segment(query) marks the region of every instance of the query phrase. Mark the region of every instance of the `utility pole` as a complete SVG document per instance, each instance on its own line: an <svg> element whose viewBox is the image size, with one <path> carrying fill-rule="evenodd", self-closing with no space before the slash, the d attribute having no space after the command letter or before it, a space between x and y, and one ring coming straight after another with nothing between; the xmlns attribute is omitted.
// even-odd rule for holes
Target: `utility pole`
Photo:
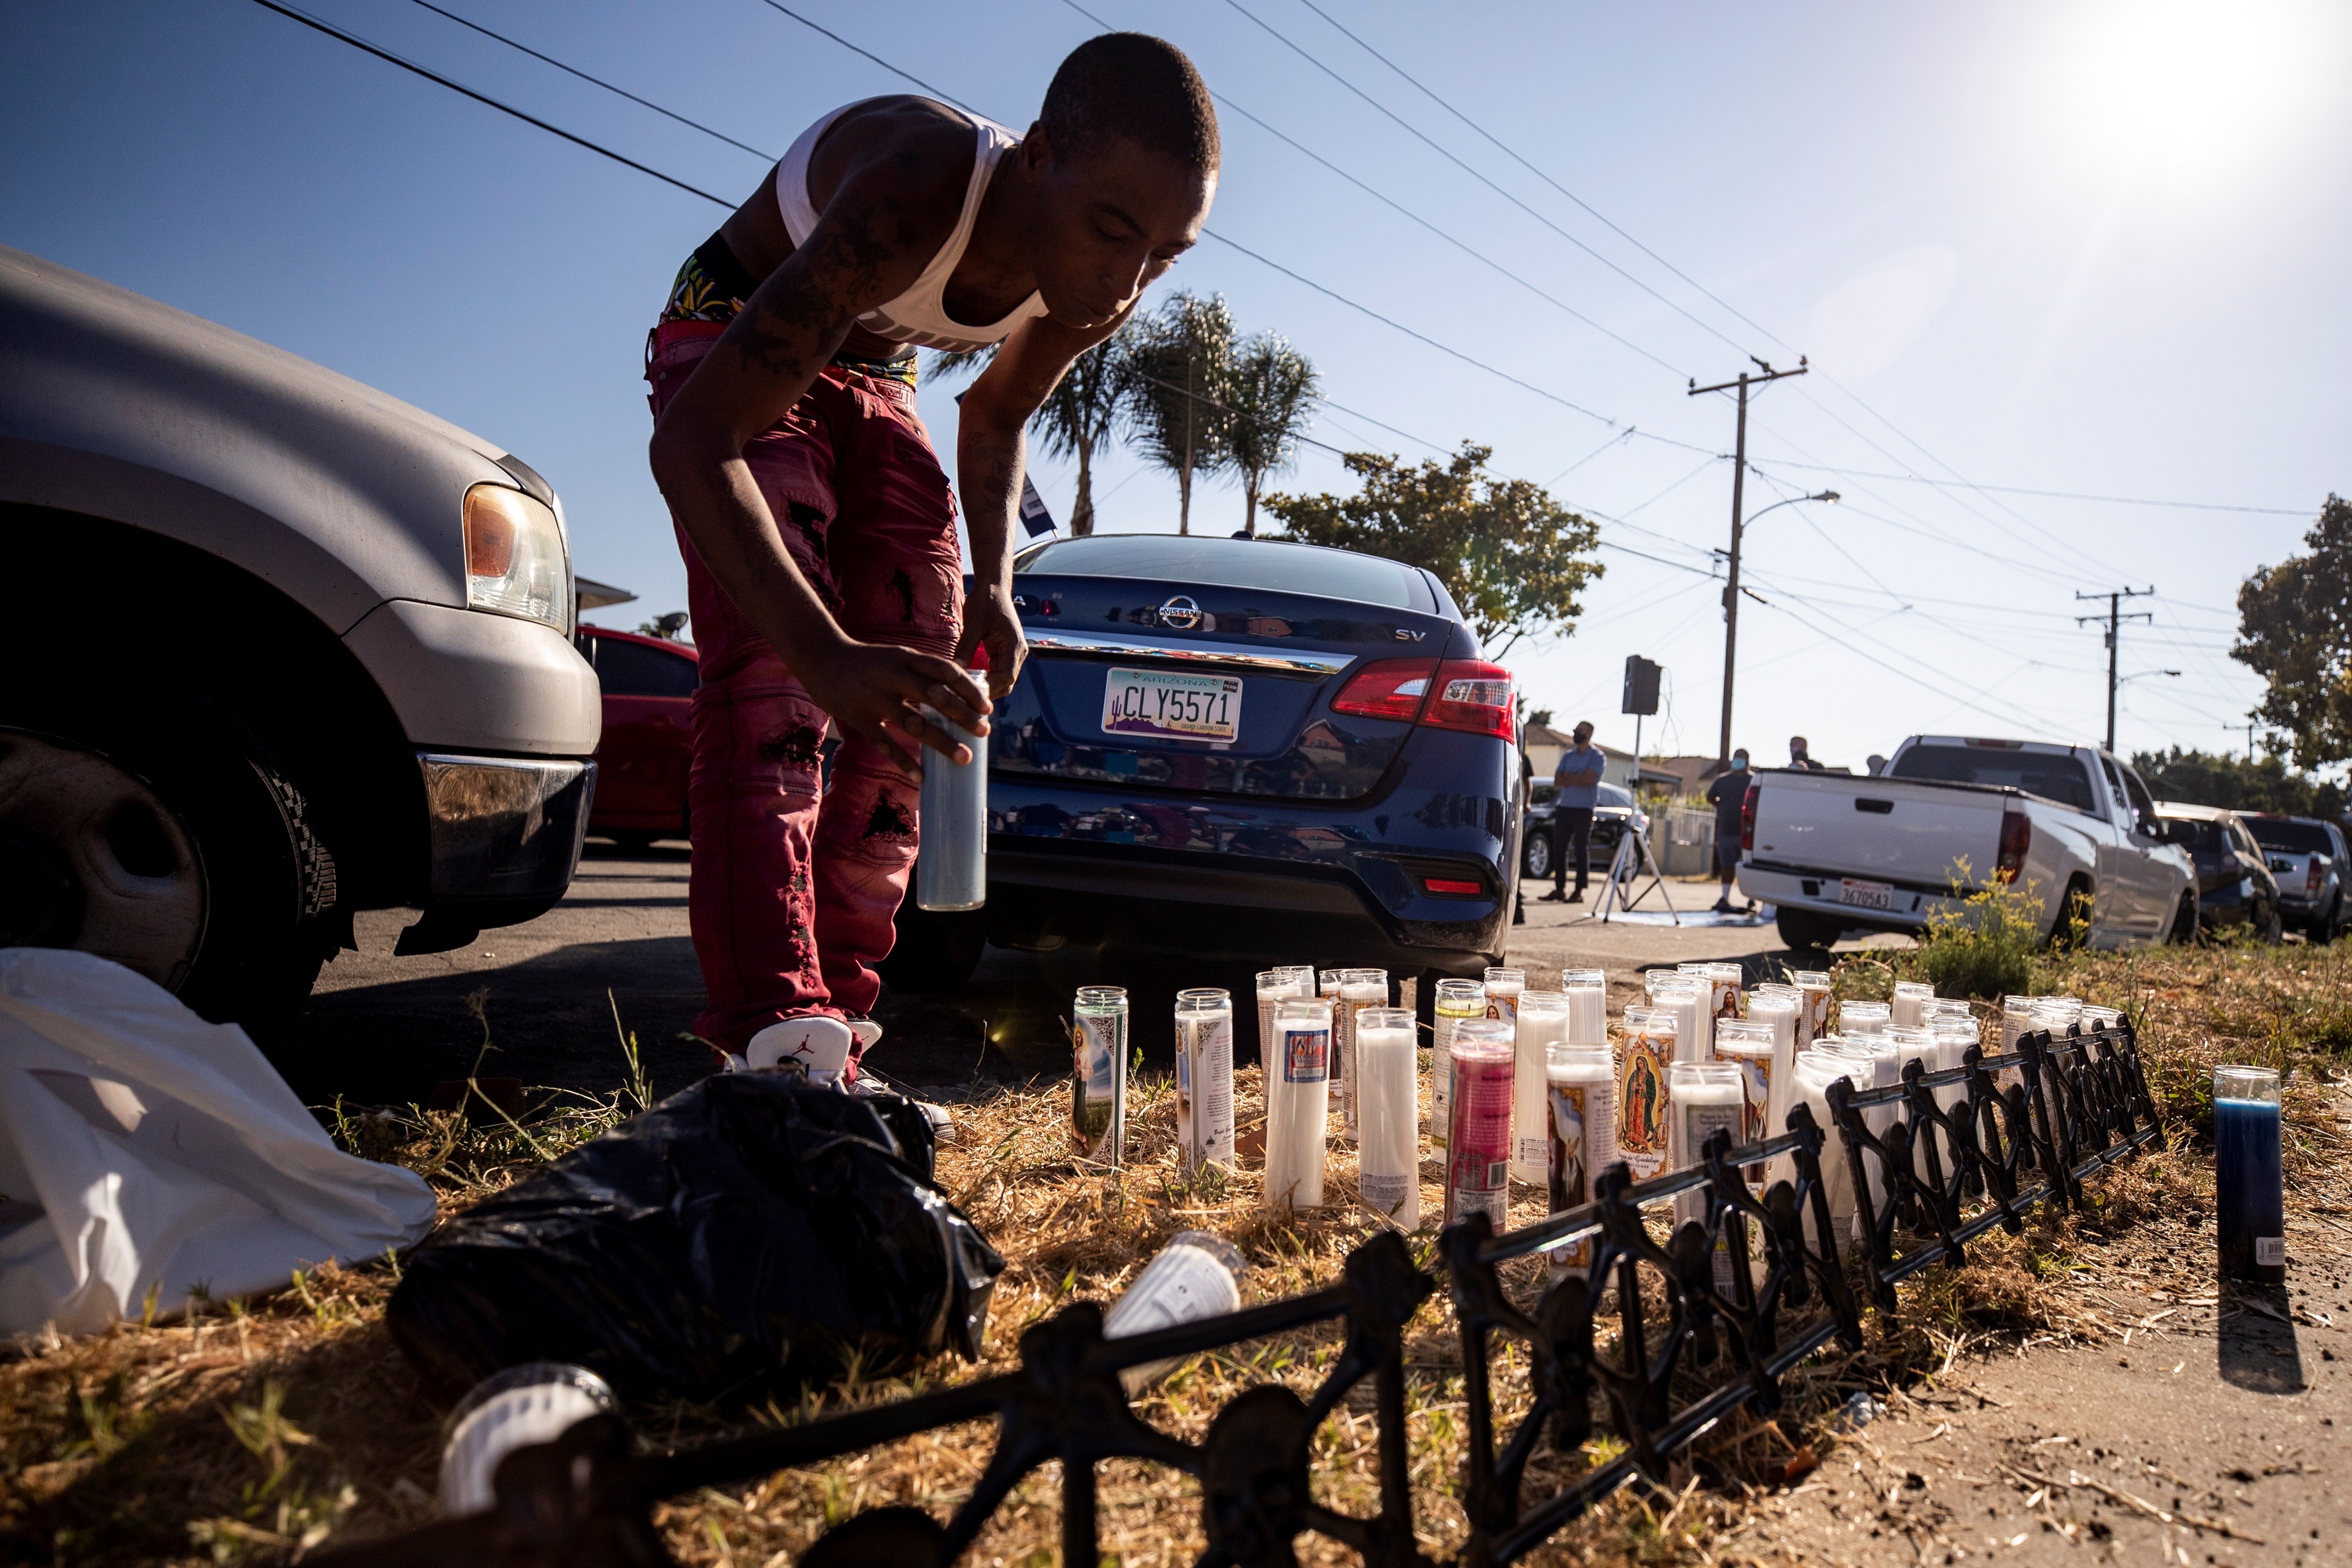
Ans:
<svg viewBox="0 0 2352 1568"><path fill-rule="evenodd" d="M2152 585L2149 590L2138 591L2127 588L2105 594L2076 592L2076 600L2095 601L2103 596L2109 601L2109 609L2105 616L2094 615L2076 617L2078 624L2105 622L2105 641L2109 655L2106 716L2105 748L2112 755L2116 747L2117 675L2120 624L2125 621L2137 620L2152 623L2152 614L2146 612L2121 613L2119 609L2121 598L2152 596L2155 591Z"/></svg>
<svg viewBox="0 0 2352 1568"><path fill-rule="evenodd" d="M1731 754L1733 703L1744 487L1746 419L1751 385L1759 389L1777 380L1809 373L1805 359L1801 356L1798 369L1780 371L1762 360L1749 356L1763 372L1758 376L1744 371L1735 381L1698 389L1693 377L1686 395L1695 396L1737 389L1738 407L1734 480L1727 587L1724 595L1726 629L1725 666L1722 692L1718 761L1727 763Z"/></svg>

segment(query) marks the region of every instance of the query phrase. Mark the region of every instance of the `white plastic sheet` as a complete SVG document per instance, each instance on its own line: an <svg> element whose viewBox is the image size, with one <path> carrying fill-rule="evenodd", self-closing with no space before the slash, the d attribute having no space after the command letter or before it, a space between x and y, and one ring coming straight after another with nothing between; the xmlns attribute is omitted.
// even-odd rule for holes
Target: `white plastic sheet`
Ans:
<svg viewBox="0 0 2352 1568"><path fill-rule="evenodd" d="M218 1300L285 1285L292 1270L329 1260L360 1261L421 1239L434 1220L434 1196L415 1173L342 1154L238 1027L208 1024L152 981L114 962L73 950L0 949L0 1335L37 1330L48 1322L68 1333L99 1332L118 1317L140 1317L152 1290L158 1315L176 1314L199 1288Z"/></svg>

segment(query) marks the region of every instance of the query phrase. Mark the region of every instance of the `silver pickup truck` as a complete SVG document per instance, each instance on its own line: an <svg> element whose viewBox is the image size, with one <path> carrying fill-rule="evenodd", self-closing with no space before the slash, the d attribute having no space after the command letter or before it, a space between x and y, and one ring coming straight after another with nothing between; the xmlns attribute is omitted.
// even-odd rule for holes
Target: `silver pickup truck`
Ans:
<svg viewBox="0 0 2352 1568"><path fill-rule="evenodd" d="M2197 882L2189 852L2169 841L2147 789L2128 767L2097 747L1945 736L1917 736L1905 741L1879 778L1783 769L1759 770L1745 801L1738 883L1747 897L1776 905L1781 937L1793 947L1822 947L1851 930L1916 932L1964 894L1996 878L2032 891L2041 900L2040 925L2045 937L2061 919L2084 918L2090 944L2103 948L2193 937L2197 928Z"/></svg>
<svg viewBox="0 0 2352 1568"><path fill-rule="evenodd" d="M0 247L0 944L84 947L147 974L209 1017L262 1023L300 1003L324 959L350 941L354 910L406 906L421 910L400 951L442 951L545 910L569 885L589 810L602 715L596 674L572 646L574 589L560 502L541 476L492 443L291 354L29 255Z"/></svg>

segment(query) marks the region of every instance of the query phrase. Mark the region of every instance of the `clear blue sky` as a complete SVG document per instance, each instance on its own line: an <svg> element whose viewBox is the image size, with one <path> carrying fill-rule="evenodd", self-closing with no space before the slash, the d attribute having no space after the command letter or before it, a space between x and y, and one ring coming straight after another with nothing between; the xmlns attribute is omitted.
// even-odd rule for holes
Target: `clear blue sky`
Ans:
<svg viewBox="0 0 2352 1568"><path fill-rule="evenodd" d="M1704 569L1727 526L1731 408L1683 389L1738 373L1748 351L1821 372L1766 393L1752 419L1750 507L1826 485L1846 504L1783 507L1751 534L1737 737L1769 759L1797 729L1830 761L1856 761L1919 728L2095 739L2103 725L2105 654L2074 593L2154 584L2154 626L2126 629L2124 672L2177 669L2126 686L2122 746L2241 746L2256 682L2227 659L2238 580L2294 550L2326 494L2352 488L2343 367L2352 360L2351 11L2326 5L1995 4L1949 7L1318 5L1708 293L1718 305L1498 150L1297 0L1087 1L1106 21L1172 37L1224 98L1225 172L1213 228L1360 304L1619 424L1610 425L1434 350L1212 240L1171 280L1226 296L1244 328L1286 331L1318 363L1334 402L1314 433L1330 444L1427 455L1411 440L1490 443L1501 472L1541 481L1605 522L1608 568L1575 634L1512 652L1532 699L1629 744L1614 697L1626 653L1664 661L1674 697L1645 743L1711 752L1722 678L1719 584L1625 550ZM644 461L643 335L677 266L720 212L239 0L5 2L0 111L0 239L223 322L388 390L511 447L565 495L580 570L645 596L600 618L621 625L683 603L682 572ZM448 7L772 152L833 105L905 83L757 1L448 0ZM733 200L750 193L767 165L398 0L313 0L330 21ZM1096 27L1061 0L956 5L796 0L793 8L1016 128L1028 123L1057 59ZM1114 455L1097 479L1105 528L1172 529L1173 480ZM2000 496L1861 476L1888 474L2292 510L2286 517ZM1283 145L1244 109L1597 323L1590 326ZM1346 488L1335 459L1310 449L1286 486ZM1239 492L1212 486L1195 524L1238 527ZM1382 115L1385 108L1535 211L1531 215ZM928 388L923 408L951 458L952 404ZM1069 470L1040 462L1038 486L1066 516ZM1362 90L1360 98L1251 19L1254 16Z"/></svg>

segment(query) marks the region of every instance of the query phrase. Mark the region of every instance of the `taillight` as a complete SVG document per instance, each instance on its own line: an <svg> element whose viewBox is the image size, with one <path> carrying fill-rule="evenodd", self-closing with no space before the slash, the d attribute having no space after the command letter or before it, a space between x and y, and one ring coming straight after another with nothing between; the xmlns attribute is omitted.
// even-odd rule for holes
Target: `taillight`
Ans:
<svg viewBox="0 0 2352 1568"><path fill-rule="evenodd" d="M2009 810L2002 817L1995 872L1997 880L2005 883L2013 882L2022 871L2031 841L2031 822L2026 814L2018 810Z"/></svg>
<svg viewBox="0 0 2352 1568"><path fill-rule="evenodd" d="M1381 660L1368 664L1352 675L1330 705L1334 712L1356 716L1411 722L1419 716L1439 668L1436 660Z"/></svg>
<svg viewBox="0 0 2352 1568"><path fill-rule="evenodd" d="M1490 736L1508 741L1514 737L1514 689L1511 673L1496 664L1467 660L1443 662L1437 668L1434 695L1421 722L1428 727Z"/></svg>
<svg viewBox="0 0 2352 1568"><path fill-rule="evenodd" d="M1740 847L1743 852L1753 852L1756 823L1760 789L1760 780L1752 780L1744 792L1740 818Z"/></svg>
<svg viewBox="0 0 2352 1568"><path fill-rule="evenodd" d="M2307 896L2316 898L2323 885L2323 865L2320 858L2315 855L2309 861L2306 881Z"/></svg>

